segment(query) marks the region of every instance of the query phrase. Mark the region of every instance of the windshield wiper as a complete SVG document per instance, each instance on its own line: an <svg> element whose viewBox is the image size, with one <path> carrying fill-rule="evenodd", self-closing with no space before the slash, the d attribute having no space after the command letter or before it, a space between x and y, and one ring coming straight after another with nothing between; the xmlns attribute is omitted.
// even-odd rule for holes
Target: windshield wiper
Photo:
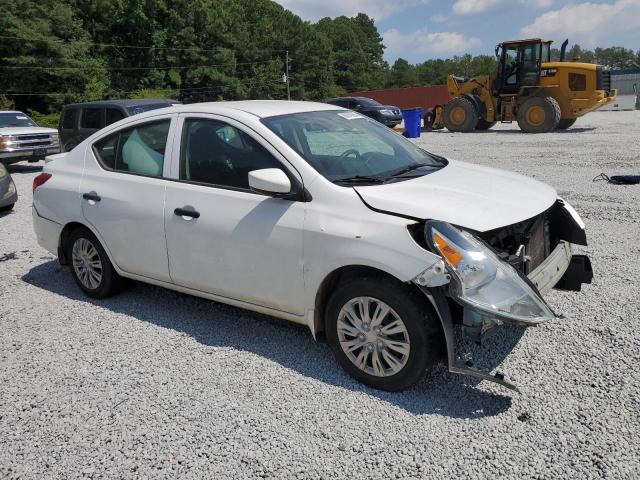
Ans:
<svg viewBox="0 0 640 480"><path fill-rule="evenodd" d="M426 164L415 164L409 165L401 169L396 171L390 175L389 176L390 178L395 177L401 176L414 170L416 170L423 167L426 167L439 168L434 166Z"/></svg>
<svg viewBox="0 0 640 480"><path fill-rule="evenodd" d="M334 180L335 183L345 183L349 184L358 183L384 183L386 179L381 177L375 176L368 176L354 175L356 176L342 178Z"/></svg>

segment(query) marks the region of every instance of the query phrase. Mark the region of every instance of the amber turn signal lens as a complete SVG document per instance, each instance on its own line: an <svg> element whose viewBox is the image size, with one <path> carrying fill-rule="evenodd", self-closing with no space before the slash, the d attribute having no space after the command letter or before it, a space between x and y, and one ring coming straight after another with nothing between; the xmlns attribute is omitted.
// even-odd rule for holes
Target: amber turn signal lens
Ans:
<svg viewBox="0 0 640 480"><path fill-rule="evenodd" d="M463 255L458 251L448 242L441 236L437 233L433 232L435 233L434 238L436 244L438 248L442 254L444 256L451 266L455 268L463 258Z"/></svg>

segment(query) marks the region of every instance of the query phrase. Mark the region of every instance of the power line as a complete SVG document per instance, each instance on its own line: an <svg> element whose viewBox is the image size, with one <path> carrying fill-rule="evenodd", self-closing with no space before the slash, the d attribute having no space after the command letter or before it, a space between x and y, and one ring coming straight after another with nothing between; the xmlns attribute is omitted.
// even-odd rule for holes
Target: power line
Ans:
<svg viewBox="0 0 640 480"><path fill-rule="evenodd" d="M228 66L243 66L250 65L265 64L277 62L281 62L281 59L271 59L267 60L254 62L232 62L221 64L182 66L170 66L148 67L112 67L90 66L71 66L65 67L55 66L51 67L37 66L24 66L0 65L0 69L15 70L20 70L24 69L33 70L42 70L46 71L55 70L89 70L102 69L108 71L138 71L142 70L146 71L151 70L177 70L203 68L210 68Z"/></svg>
<svg viewBox="0 0 640 480"><path fill-rule="evenodd" d="M65 44L78 43L108 48L138 49L157 50L188 51L213 52L231 49L228 47L219 47L211 49L206 49L195 47L178 47L156 46L125 45L83 41L84 40L67 41L60 39L50 39L46 40L42 39L26 38L18 36L0 35L0 39L16 39L25 42L42 42L44 43L53 42ZM286 50L274 50L270 53L282 53Z"/></svg>

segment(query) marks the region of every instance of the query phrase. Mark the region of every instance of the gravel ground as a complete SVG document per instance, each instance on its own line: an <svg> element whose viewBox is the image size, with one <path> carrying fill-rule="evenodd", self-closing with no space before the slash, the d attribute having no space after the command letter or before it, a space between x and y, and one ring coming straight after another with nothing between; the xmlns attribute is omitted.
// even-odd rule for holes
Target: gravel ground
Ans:
<svg viewBox="0 0 640 480"><path fill-rule="evenodd" d="M69 273L36 244L30 219L31 181L41 167L22 163L10 167L21 196L14 212L0 217L0 478L237 478L260 477L307 478L639 478L640 422L638 303L640 296L640 186L616 186L591 180L600 172L640 174L640 112L597 112L580 119L570 131L539 135L522 135L515 125L499 125L491 132L455 135L445 131L424 134L420 141L437 154L520 172L551 184L576 207L586 222L595 280L580 293L551 292L548 302L568 318L529 330L506 328L475 354L480 365L499 368L518 382L520 394L492 384L449 374L440 366L411 391L385 394L365 387L348 378L334 362L326 345L315 343L305 328L215 303L141 284L110 300L93 301L80 294Z"/></svg>

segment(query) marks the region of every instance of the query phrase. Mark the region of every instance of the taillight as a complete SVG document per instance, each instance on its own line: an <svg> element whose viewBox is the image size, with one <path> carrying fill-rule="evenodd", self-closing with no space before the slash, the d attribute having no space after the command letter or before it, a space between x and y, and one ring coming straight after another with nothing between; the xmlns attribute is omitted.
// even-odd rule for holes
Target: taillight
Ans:
<svg viewBox="0 0 640 480"><path fill-rule="evenodd" d="M52 174L48 173L41 173L41 174L35 177L33 181L32 191L35 192L36 189L40 186L47 182L52 176Z"/></svg>

